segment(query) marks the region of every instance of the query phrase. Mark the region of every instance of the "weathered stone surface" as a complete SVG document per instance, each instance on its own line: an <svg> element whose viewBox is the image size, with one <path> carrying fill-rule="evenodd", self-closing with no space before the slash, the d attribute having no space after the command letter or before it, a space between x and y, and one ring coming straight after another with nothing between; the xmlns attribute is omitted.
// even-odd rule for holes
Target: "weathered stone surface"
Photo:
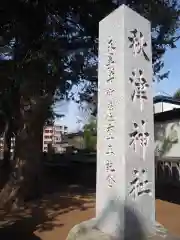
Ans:
<svg viewBox="0 0 180 240"><path fill-rule="evenodd" d="M96 216L98 216L108 209L108 217L101 222L99 229L104 232L115 237L121 236L125 230L127 234L133 235L138 226L145 232L153 233L155 221L155 198L154 175L154 137L153 114L152 79L152 70L151 31L150 22L126 6L122 5L99 23L99 64L98 79L99 85L98 90L98 117L97 140L97 176L96 199ZM110 206L111 200L117 201L114 207Z"/></svg>
<svg viewBox="0 0 180 240"><path fill-rule="evenodd" d="M100 22L99 35L99 70L98 77L99 81L98 104L97 173L96 202L96 218L77 225L70 231L66 240L143 240L149 239L152 240L173 240L178 239L171 236L163 226L155 222L155 196L154 167L154 131L153 120L152 71L151 30L150 22L124 5L123 5Z"/></svg>
<svg viewBox="0 0 180 240"><path fill-rule="evenodd" d="M156 235L147 239L151 240L180 240L180 238L179 237L175 237L169 234L168 233L166 237L161 237L163 236Z"/></svg>
<svg viewBox="0 0 180 240"><path fill-rule="evenodd" d="M164 240L162 239L167 240L180 240L180 238L178 237L176 237L170 234L166 228L161 224L157 222L156 221L155 229L156 235L148 238L150 239L148 240Z"/></svg>
<svg viewBox="0 0 180 240"><path fill-rule="evenodd" d="M87 221L86 221L79 224L73 227L69 233L67 239L65 240L120 240L124 239L129 240L173 240L180 240L180 238L178 237L172 236L172 235L168 233L167 229L164 228L161 224L157 223L155 228L156 235L150 236L149 237L144 235L142 235L142 233L129 237L122 238L120 237L117 239L106 234L102 232L96 227L97 223L96 219L92 219Z"/></svg>
<svg viewBox="0 0 180 240"><path fill-rule="evenodd" d="M69 233L67 238L65 239L68 240L95 240L99 239L106 240L115 240L110 236L109 236L106 234L97 229L95 225L96 222L93 218L92 220L86 221L74 226Z"/></svg>

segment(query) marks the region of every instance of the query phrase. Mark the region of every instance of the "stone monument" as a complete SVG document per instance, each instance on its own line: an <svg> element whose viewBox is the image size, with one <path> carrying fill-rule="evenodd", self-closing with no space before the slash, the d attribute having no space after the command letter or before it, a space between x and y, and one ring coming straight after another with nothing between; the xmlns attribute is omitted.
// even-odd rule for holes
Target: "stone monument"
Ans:
<svg viewBox="0 0 180 240"><path fill-rule="evenodd" d="M153 113L152 78L152 70L151 29L150 22L124 5L123 5L100 22L99 27L99 68L98 81L99 79L98 107L97 174L96 203L96 217L101 216L105 209L109 208L108 218L101 222L100 228L105 232L114 236L122 235L126 226L129 235L130 233L135 223L131 215L138 220L144 231L153 234L155 230L155 195L154 172L154 136ZM112 208L112 200L115 204Z"/></svg>
<svg viewBox="0 0 180 240"><path fill-rule="evenodd" d="M174 239L169 236L164 228L155 222L155 214L154 149L153 99L152 92L152 68L151 29L150 22L123 4L99 23L99 59L98 80L99 82L98 95L97 164L96 208L96 218L76 225L70 232L66 240L86 240L135 239L139 240L151 237L154 239Z"/></svg>

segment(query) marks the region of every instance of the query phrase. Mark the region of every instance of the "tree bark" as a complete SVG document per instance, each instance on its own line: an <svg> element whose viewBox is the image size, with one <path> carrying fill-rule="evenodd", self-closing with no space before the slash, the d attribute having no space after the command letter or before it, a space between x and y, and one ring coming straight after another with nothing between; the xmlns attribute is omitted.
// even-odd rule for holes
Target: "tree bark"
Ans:
<svg viewBox="0 0 180 240"><path fill-rule="evenodd" d="M41 160L42 136L42 131L44 123L48 116L48 106L50 105L49 101L52 99L48 96L47 98L40 98L38 97L30 98L29 102L27 98L26 101L22 98L22 104L20 108L20 113L16 115L18 116L16 119L17 124L16 129L18 129L16 133L15 159L12 171L9 180L4 187L0 193L0 208L7 206L9 208L19 207L25 201L41 196L42 192L42 164ZM29 105L26 105L28 101Z"/></svg>
<svg viewBox="0 0 180 240"><path fill-rule="evenodd" d="M41 164L40 141L40 135L28 134L23 131L17 136L16 143L17 143L16 150L16 156L15 163L8 182L6 183L4 187L0 193L0 208L4 207L11 208L16 208L20 206L24 201L32 199L32 198L40 196L41 192Z"/></svg>
<svg viewBox="0 0 180 240"><path fill-rule="evenodd" d="M11 145L12 131L13 133L12 128L12 124L11 120L7 121L6 124L4 134L4 144L5 142L4 149L4 165L10 165L11 151L10 153L11 147Z"/></svg>

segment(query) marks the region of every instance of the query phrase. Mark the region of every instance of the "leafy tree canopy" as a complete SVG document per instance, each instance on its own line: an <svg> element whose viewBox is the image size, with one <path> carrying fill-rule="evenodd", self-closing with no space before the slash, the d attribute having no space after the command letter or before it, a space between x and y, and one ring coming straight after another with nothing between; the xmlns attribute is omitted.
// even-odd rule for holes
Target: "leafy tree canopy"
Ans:
<svg viewBox="0 0 180 240"><path fill-rule="evenodd" d="M85 124L83 133L84 137L84 138L86 149L90 150L94 150L96 149L97 135L97 123L96 119L92 119L92 117L89 122L86 124Z"/></svg>
<svg viewBox="0 0 180 240"><path fill-rule="evenodd" d="M104 16L113 10L115 5L124 2L131 8L139 13L146 18L151 21L152 37L152 56L154 76L154 81L160 81L168 77L169 72L163 72L164 62L163 56L168 48L176 48L176 43L179 38L179 14L180 6L177 0L172 1L166 0L151 0L147 1L135 0L128 0L124 1L114 1L114 6L108 6L106 11L103 7L101 12L105 12L100 16ZM91 112L95 115L97 111L96 107L97 99L97 80L95 76L90 85L88 81L85 85L84 89L80 95L82 101L86 101L90 103L90 107L94 110ZM94 5L97 11L97 6L103 6L101 0L96 0ZM98 23L96 18L93 18L94 24L94 29L97 29L97 25ZM92 67L91 69L91 75L96 76L95 72L92 73ZM103 4L109 3L109 5L111 1L104 1ZM92 108L92 104L94 104L96 108Z"/></svg>

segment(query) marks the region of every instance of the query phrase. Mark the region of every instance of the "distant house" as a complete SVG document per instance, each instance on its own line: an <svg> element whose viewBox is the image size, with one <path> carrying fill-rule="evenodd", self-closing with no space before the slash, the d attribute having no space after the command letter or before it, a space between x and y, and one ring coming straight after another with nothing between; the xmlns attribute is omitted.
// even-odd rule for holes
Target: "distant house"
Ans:
<svg viewBox="0 0 180 240"><path fill-rule="evenodd" d="M49 126L44 126L43 133L43 152L48 152L48 147L49 149L53 148L55 152L60 153L64 151L65 150L61 148L62 136L67 134L68 133L68 129L67 126L61 125L47 125Z"/></svg>
<svg viewBox="0 0 180 240"><path fill-rule="evenodd" d="M155 114L168 111L175 109L179 109L180 107L180 100L175 99L171 97L160 95L156 96L155 96L153 100L154 100L154 114Z"/></svg>
<svg viewBox="0 0 180 240"><path fill-rule="evenodd" d="M85 144L83 134L83 132L79 131L80 132L72 133L68 134L64 136L61 145L62 143L62 147L67 148L73 147L75 149L83 149L85 148Z"/></svg>

